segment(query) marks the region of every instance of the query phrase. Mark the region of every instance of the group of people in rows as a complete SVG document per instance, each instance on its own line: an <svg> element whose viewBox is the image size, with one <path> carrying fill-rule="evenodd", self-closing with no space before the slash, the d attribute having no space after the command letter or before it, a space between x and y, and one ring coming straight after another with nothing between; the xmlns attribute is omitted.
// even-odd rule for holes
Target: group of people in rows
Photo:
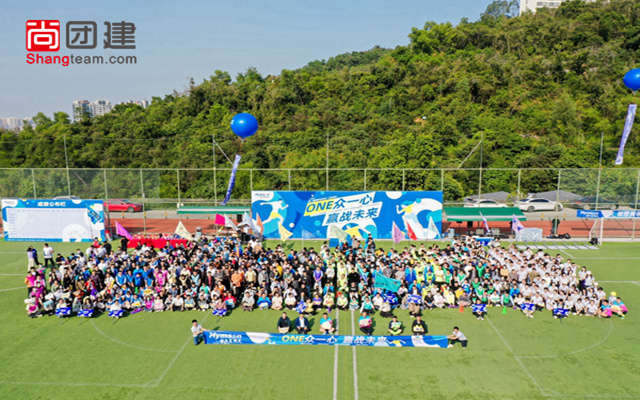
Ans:
<svg viewBox="0 0 640 400"><path fill-rule="evenodd" d="M50 269L38 262L32 247L28 250L29 272L25 280L28 289L27 312L33 319L44 314L92 316L94 312L107 312L114 318L122 317L125 313L200 310L223 316L237 308L247 311L270 309L312 314L322 309L356 310L368 318L375 313L391 319L395 308L405 309L416 319L425 311L438 308L471 306L478 319L483 319L488 307L496 306L520 308L527 317L547 309L560 319L572 314L607 318L616 315L622 318L628 310L616 293L606 294L587 269L561 257L530 249L521 251L514 245L504 248L497 238L486 247L469 237L455 240L443 246L412 245L399 250L378 248L372 237L331 249L326 243L318 249L285 250L280 246L265 249L260 241L253 239L244 245L232 237L203 237L184 246L155 249L142 244L128 253L125 242L120 249L113 249L110 243L95 241L86 250L63 256L46 243L43 252ZM376 283L383 277L400 285L395 291Z"/></svg>

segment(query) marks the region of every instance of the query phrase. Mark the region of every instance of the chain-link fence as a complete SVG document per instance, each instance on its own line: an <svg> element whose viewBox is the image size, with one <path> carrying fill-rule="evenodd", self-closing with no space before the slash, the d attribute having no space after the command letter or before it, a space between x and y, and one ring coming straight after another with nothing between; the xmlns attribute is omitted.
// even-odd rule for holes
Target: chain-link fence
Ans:
<svg viewBox="0 0 640 400"><path fill-rule="evenodd" d="M599 209L639 209L640 169L635 168L571 169L383 169L378 168L358 169L309 168L305 169L241 169L237 172L235 188L229 205L250 205L251 190L395 190L400 191L443 190L445 206L463 205L468 198L488 198L510 205L527 196L542 197L561 203L565 209L559 215L566 219L575 219L575 214L567 211L576 208ZM175 211L181 205L195 205L212 206L220 203L226 191L231 170L227 168L205 169L31 169L1 168L0 173L0 197L39 198L51 198L59 196L75 196L85 199L125 199L143 204L145 212L159 211L162 218L181 218ZM608 225L623 224L619 237L635 237L635 219ZM558 215L533 215L531 219L545 220Z"/></svg>

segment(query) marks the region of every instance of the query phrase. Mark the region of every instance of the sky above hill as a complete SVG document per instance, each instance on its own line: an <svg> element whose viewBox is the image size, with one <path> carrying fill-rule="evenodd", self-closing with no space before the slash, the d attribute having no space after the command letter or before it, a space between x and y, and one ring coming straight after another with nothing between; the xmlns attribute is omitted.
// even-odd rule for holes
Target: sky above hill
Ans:
<svg viewBox="0 0 640 400"><path fill-rule="evenodd" d="M0 55L0 117L30 118L41 111L50 116L57 111L71 113L72 101L105 99L114 103L130 100L147 100L187 88L191 78L198 84L218 70L229 71L232 77L254 66L262 75L277 74L283 69L296 69L314 60L326 59L345 52L368 50L376 45L389 48L408 44L411 27L422 27L426 21L458 23L463 17L476 21L492 0L322 0L197 0L187 1L59 0L53 1L31 0L0 0ZM39 22L27 28L27 21L59 20L59 51L28 51L27 46L55 44L55 26ZM96 64L92 56L100 56L106 63ZM129 24L136 26L132 37L128 32ZM133 56L136 62L117 63ZM74 46L97 46L93 49L69 47ZM135 45L135 49L120 48L123 45ZM87 55L92 63L86 65Z"/></svg>

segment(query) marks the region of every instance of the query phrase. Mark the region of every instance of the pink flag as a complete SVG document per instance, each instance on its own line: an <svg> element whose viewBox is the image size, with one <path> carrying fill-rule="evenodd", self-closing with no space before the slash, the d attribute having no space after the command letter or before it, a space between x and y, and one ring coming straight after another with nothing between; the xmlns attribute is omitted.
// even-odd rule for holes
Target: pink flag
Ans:
<svg viewBox="0 0 640 400"><path fill-rule="evenodd" d="M405 239L405 235L404 234L395 223L396 222L393 222L392 229L392 237L393 241L397 244L404 239Z"/></svg>
<svg viewBox="0 0 640 400"><path fill-rule="evenodd" d="M215 215L214 224L224 226L226 225L226 220L224 216L219 214L217 214Z"/></svg>
<svg viewBox="0 0 640 400"><path fill-rule="evenodd" d="M132 239L132 237L129 233L120 223L116 221L115 223L116 229L116 233L121 236L125 237L128 239Z"/></svg>

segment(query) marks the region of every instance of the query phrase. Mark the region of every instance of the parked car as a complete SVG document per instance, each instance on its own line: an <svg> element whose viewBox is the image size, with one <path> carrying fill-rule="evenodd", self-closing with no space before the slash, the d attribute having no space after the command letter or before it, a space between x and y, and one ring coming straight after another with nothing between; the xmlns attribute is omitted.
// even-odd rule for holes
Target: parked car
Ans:
<svg viewBox="0 0 640 400"><path fill-rule="evenodd" d="M526 212L545 211L559 211L563 209L562 204L556 201L552 201L547 199L539 198L524 198L514 204L521 210Z"/></svg>
<svg viewBox="0 0 640 400"><path fill-rule="evenodd" d="M488 207L508 207L507 204L501 203L498 202L493 200L487 199L478 199L480 200L472 199L468 199L466 203L465 202L464 207L483 207L481 208Z"/></svg>
<svg viewBox="0 0 640 400"><path fill-rule="evenodd" d="M134 212L139 212L143 210L143 205L139 203L135 203L130 201L126 199L112 199L105 202L105 207L109 212L118 211L126 211L131 213Z"/></svg>
<svg viewBox="0 0 640 400"><path fill-rule="evenodd" d="M570 202L570 205L572 208L589 210L590 209L596 209L596 196L587 196L576 199ZM609 209L613 210L618 208L617 202L600 197L597 200L597 209Z"/></svg>

